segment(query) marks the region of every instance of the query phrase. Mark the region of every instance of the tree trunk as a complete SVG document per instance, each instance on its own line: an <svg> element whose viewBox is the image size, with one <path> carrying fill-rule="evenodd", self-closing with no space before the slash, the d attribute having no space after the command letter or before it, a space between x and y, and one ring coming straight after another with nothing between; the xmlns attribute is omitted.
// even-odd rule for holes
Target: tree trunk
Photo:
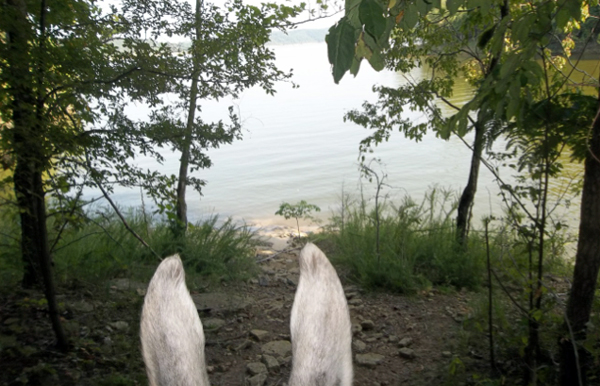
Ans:
<svg viewBox="0 0 600 386"><path fill-rule="evenodd" d="M480 165L480 161L483 149L484 130L485 130L484 121L483 123L479 118L475 124L475 137L473 145L473 149L469 176L467 184L464 189L459 202L457 213L456 227L457 229L457 239L460 245L466 246L469 221L474 200L477 189L477 184Z"/></svg>
<svg viewBox="0 0 600 386"><path fill-rule="evenodd" d="M566 309L566 321L565 325L566 335L560 341L561 356L560 370L561 386L574 385L586 384L586 373L590 365L590 354L581 346L586 337L586 326L589 321L600 267L600 198L600 145L600 108L592 126L592 137L589 147L590 152L585 162L585 167L581 206L579 236L572 285Z"/></svg>
<svg viewBox="0 0 600 386"><path fill-rule="evenodd" d="M197 52L199 42L201 38L201 30L202 0L196 0L196 8L195 12L196 24L196 38L192 46L193 67L194 67L191 87L187 122L184 134L184 138L182 146L182 153L181 157L177 190L176 215L179 223L176 227L184 232L186 231L188 222L187 217L187 207L185 195L186 193L188 171L190 154L190 150L193 134L193 126L197 106L198 88L199 56Z"/></svg>
<svg viewBox="0 0 600 386"><path fill-rule="evenodd" d="M7 0L7 9L14 21L8 28L9 50L6 58L10 80L12 119L12 127L9 132L15 153L16 164L13 176L14 188L21 220L21 249L24 271L22 286L28 288L43 286L49 309L50 317L59 349L66 351L68 345L58 314L51 265L46 224L46 213L43 174L45 160L42 148L44 140L40 119L42 104L38 104L33 88L33 79L30 72L31 65L30 40L33 36L28 20L26 4L23 0ZM42 1L42 21L45 11L45 3ZM43 76L43 72L39 69L38 75ZM41 24L41 31L45 27Z"/></svg>
<svg viewBox="0 0 600 386"><path fill-rule="evenodd" d="M475 137L473 145L473 151L468 182L461 196L457 210L456 231L457 240L462 247L466 247L470 216L477 188L478 175L481 162L480 162L483 149L485 127L486 121L484 117L484 107L479 111L475 125ZM486 77L490 76L498 64L503 48L493 54L488 67L485 72ZM501 18L499 23L509 15L509 0L504 0L500 8L500 14Z"/></svg>

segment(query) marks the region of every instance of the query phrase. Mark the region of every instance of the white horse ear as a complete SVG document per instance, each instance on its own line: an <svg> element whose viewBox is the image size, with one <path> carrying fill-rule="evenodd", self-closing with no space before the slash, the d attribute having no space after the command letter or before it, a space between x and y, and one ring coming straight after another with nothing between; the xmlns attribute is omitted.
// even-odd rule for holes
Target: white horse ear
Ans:
<svg viewBox="0 0 600 386"><path fill-rule="evenodd" d="M291 327L293 366L289 386L321 385L326 386L351 386L353 378L351 343L352 339L351 322L345 295L337 273L323 252L313 244L308 243L299 255L300 276L291 315Z"/></svg>
<svg viewBox="0 0 600 386"><path fill-rule="evenodd" d="M185 275L181 259L176 255L167 258L159 265L149 285L142 310L140 336L141 334L142 351L150 386L209 386L204 354L205 339L202 325L196 309L185 283Z"/></svg>
<svg viewBox="0 0 600 386"><path fill-rule="evenodd" d="M312 244L307 244L300 254L300 277L291 316L291 328L293 363L289 386L351 386L353 377L351 345L351 324L346 299L336 271L322 252ZM142 351L150 386L209 386L204 353L205 340L201 322L185 283L185 275L180 257L176 255L164 260L157 269L149 285L141 315L141 333Z"/></svg>

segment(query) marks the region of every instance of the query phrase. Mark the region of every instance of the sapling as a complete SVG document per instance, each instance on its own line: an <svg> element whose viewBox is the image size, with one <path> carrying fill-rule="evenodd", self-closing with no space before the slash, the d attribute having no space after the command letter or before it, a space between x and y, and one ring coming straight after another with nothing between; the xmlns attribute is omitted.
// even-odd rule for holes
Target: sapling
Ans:
<svg viewBox="0 0 600 386"><path fill-rule="evenodd" d="M285 202L280 205L279 210L274 214L282 216L286 219L295 218L297 223L298 237L300 237L299 219L302 218L306 220L310 219L314 220L311 214L311 211L320 212L320 208L317 206L312 204L308 204L305 200L301 200L300 202L294 205Z"/></svg>

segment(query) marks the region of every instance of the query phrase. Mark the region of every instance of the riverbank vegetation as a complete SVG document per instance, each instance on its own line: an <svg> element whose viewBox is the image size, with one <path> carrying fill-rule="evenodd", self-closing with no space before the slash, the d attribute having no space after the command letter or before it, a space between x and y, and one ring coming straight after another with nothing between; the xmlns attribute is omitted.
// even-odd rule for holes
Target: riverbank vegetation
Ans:
<svg viewBox="0 0 600 386"><path fill-rule="evenodd" d="M488 377L480 365L489 349L485 343L488 336L489 309L493 310L492 319L496 364L507 380L517 381L527 340L528 298L533 281L527 278L529 263L528 249L521 236L500 219L487 222L489 228L474 225L470 232L468 250L456 241L453 218L456 206L456 193L436 188L429 191L423 200L418 202L406 197L399 202L382 200L376 216L372 197L346 198L340 202L340 209L312 239L326 250L346 283L351 283L369 291L398 293L434 301L428 294L470 294L471 303L460 317L462 333L444 344L452 347L453 356L437 364L436 373L452 384L463 384ZM53 249L54 267L60 300L59 309L75 345L107 356L138 351L136 329L129 330L132 337L114 343L119 346L104 347L104 333L93 334L93 340L84 340L76 328L84 328L89 324L73 312L72 296L82 292L87 302L112 303L115 295L106 295L107 288L124 283L147 283L158 261L157 257L179 252L184 261L189 285L194 289L234 287L253 282L260 272L256 248L261 242L257 234L228 220L220 221L216 218L189 226L184 238L175 239L169 220L134 210L123 210L124 219L132 231L148 243L145 247L110 209L97 208L86 213L86 221L62 229L60 239ZM534 315L540 323L540 347L552 355L556 354L555 344L560 332L561 311L564 306L564 293L572 267L564 258L565 240L557 233L546 244L544 301L540 313ZM0 256L1 294L10 295L22 275L19 256L15 215L4 212L1 233L5 242ZM20 351L8 343L2 354L7 363L27 363L39 360L37 367L25 365L28 380L53 379L46 371L50 360L31 352ZM132 384L143 378L140 358L137 354L120 363L122 368L131 367L127 375L115 374L106 379ZM128 300L119 296L118 304L130 302L127 320L134 325L139 312L139 295ZM553 384L558 368L550 363L540 372L546 380L543 384ZM19 310L44 308L44 304L29 304L39 296L27 291L24 295L29 300L19 306ZM487 297L490 284L486 263L489 258L492 275L493 303ZM60 228L50 219L48 229L53 240ZM115 320L117 313L113 311L104 317ZM17 330L8 335L25 339ZM448 325L448 335L457 327ZM595 335L591 335L588 341L592 343Z"/></svg>
<svg viewBox="0 0 600 386"><path fill-rule="evenodd" d="M94 286L100 286L109 280L123 276L141 281L148 281L161 258L177 253L185 260L188 275L210 282L246 280L256 274L255 250L258 240L247 226L234 224L230 219L220 220L215 216L201 222L190 224L185 237L177 238L173 236L172 223L140 210L130 209L123 214L131 232L125 228L121 219L109 208L99 208L88 212L78 224L62 227L62 223L52 220L48 222L50 240L57 240L52 246L53 265L58 286L71 286L74 282ZM3 220L0 232L3 236L2 254L0 260L0 279L5 288L16 288L22 275L23 268L18 258L19 253L17 220L15 214L3 213ZM142 245L132 232L142 238L147 245Z"/></svg>
<svg viewBox="0 0 600 386"><path fill-rule="evenodd" d="M347 3L344 17L329 30L327 42L336 83L347 71L357 76L362 58L378 71L385 68L405 75L406 82L397 88L375 87L378 99L348 113L345 118L372 131L360 144L361 173L377 182L374 207L363 198L353 204L345 201L324 236L332 246L332 256L348 269L349 279L369 288L412 294L429 287L481 289L487 296L473 324L487 340L487 365L477 383L500 384L518 368L522 384L586 385L598 379L593 309L600 266L600 122L597 75L584 72L577 64L590 40L598 40L600 8L590 0L563 0L534 2L501 0L403 1L358 0ZM191 272L217 281L246 280L255 270L252 233L246 228L214 218L196 225L188 225L185 195L188 184L200 192L205 181L190 173L212 165L206 149L231 143L240 136L241 122L233 107L228 108L229 122L205 122L200 116L202 101L234 96L254 85L273 95L275 82L290 80L291 74L276 69L273 52L265 46L272 30L286 30L306 7L269 4L254 7L235 0L221 7L198 0L193 8L189 3L123 1L103 9L86 0L63 3L8 0L0 12L0 158L4 172L0 189L12 189L15 195L2 196L0 275L7 287L44 290L44 299L34 309L44 309L56 336L50 346L66 353L73 348L62 325L65 313L56 296L56 285L70 286L79 281L98 284L125 275L146 279L153 264L166 254L181 253ZM387 203L380 194L384 181L364 162L368 153L397 130L418 141L428 130L445 139L457 135L473 152L466 186L454 207L446 208L449 195L433 190L423 202ZM550 182L559 176L565 155L585 163L579 231L572 284L566 304L547 279L564 269L560 221L553 212L565 202L550 195ZM506 212L474 224L471 212L481 164L491 171L500 185ZM114 185L139 188L154 200L161 220L157 222L144 211L124 214L110 198ZM163 148L182 153L178 176L139 167L134 158L144 155L161 164ZM458 77L466 78L474 89L461 106L448 102ZM82 193L89 188L98 189L112 210L88 209ZM189 49L177 52L157 40L164 35L192 40ZM127 104L146 106L149 119L134 122L125 112ZM409 77L415 67L426 68L430 76L417 83ZM420 111L426 119L414 122L402 115L406 109ZM498 165L515 170L513 183L500 174ZM505 150L492 152L492 144L500 137L508 141ZM456 113L445 117L435 102L445 103ZM282 208L281 215L298 218L306 213L292 211ZM458 374L462 358L454 358L451 373ZM509 364L501 357L514 353L520 357ZM470 145L464 138L469 132L475 137ZM6 355L23 355L17 347ZM327 11L327 2L319 2L321 11Z"/></svg>

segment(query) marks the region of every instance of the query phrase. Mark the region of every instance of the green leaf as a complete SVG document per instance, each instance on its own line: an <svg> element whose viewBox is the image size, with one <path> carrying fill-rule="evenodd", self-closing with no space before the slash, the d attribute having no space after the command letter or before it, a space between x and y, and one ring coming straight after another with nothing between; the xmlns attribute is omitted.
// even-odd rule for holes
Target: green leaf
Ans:
<svg viewBox="0 0 600 386"><path fill-rule="evenodd" d="M349 71L350 71L351 74L355 76L357 75L359 71L362 58L358 59L355 57L352 62L352 64Z"/></svg>
<svg viewBox="0 0 600 386"><path fill-rule="evenodd" d="M356 48L355 51L355 58L359 58L360 59L364 57L368 60L370 59L373 53L373 51L366 43L364 39L365 39L365 32L361 33L357 42Z"/></svg>
<svg viewBox="0 0 600 386"><path fill-rule="evenodd" d="M484 16L487 16L492 6L492 1L481 1L479 4L480 13Z"/></svg>
<svg viewBox="0 0 600 386"><path fill-rule="evenodd" d="M385 62L382 55L378 52L374 52L370 59L369 58L369 62L374 70L379 71L383 70L385 67Z"/></svg>
<svg viewBox="0 0 600 386"><path fill-rule="evenodd" d="M429 4L424 0L417 0L415 4L418 11L421 15L425 15L428 13L429 9Z"/></svg>
<svg viewBox="0 0 600 386"><path fill-rule="evenodd" d="M367 58L372 67L377 71L381 71L385 66L385 62L383 57L382 50L381 46L368 34L361 34L361 41L364 42L366 50L369 50L370 54Z"/></svg>
<svg viewBox="0 0 600 386"><path fill-rule="evenodd" d="M571 16L569 10L565 7L560 7L555 17L556 21L556 25L559 30L560 30L564 29L568 22Z"/></svg>
<svg viewBox="0 0 600 386"><path fill-rule="evenodd" d="M461 5L462 1L460 0L447 0L446 2L446 6L451 15L455 14L457 12Z"/></svg>
<svg viewBox="0 0 600 386"><path fill-rule="evenodd" d="M402 22L407 29L411 29L415 27L419 19L419 16L417 8L413 5L412 4L405 8L404 16L403 14Z"/></svg>
<svg viewBox="0 0 600 386"><path fill-rule="evenodd" d="M351 68L355 52L355 37L356 29L350 25L345 16L338 23L329 29L329 32L326 37L326 41L328 46L328 55L329 61L332 65L332 71L335 83L339 83L344 74Z"/></svg>
<svg viewBox="0 0 600 386"><path fill-rule="evenodd" d="M514 80L510 85L509 89L507 113L507 120L517 116L519 109L521 106L520 90L521 90L520 84L520 80Z"/></svg>
<svg viewBox="0 0 600 386"><path fill-rule="evenodd" d="M564 0L558 5L560 6L564 6L569 11L572 18L576 20L580 20L582 15L582 6L581 1L573 0Z"/></svg>
<svg viewBox="0 0 600 386"><path fill-rule="evenodd" d="M359 17L362 24L364 23L365 31L372 35L375 39L379 39L385 31L386 27L386 19L384 15L385 10L379 1L375 0L363 0L359 7Z"/></svg>
<svg viewBox="0 0 600 386"><path fill-rule="evenodd" d="M349 23L353 26L357 28L361 27L362 23L360 22L359 11L359 7L363 0L345 0L345 15Z"/></svg>

